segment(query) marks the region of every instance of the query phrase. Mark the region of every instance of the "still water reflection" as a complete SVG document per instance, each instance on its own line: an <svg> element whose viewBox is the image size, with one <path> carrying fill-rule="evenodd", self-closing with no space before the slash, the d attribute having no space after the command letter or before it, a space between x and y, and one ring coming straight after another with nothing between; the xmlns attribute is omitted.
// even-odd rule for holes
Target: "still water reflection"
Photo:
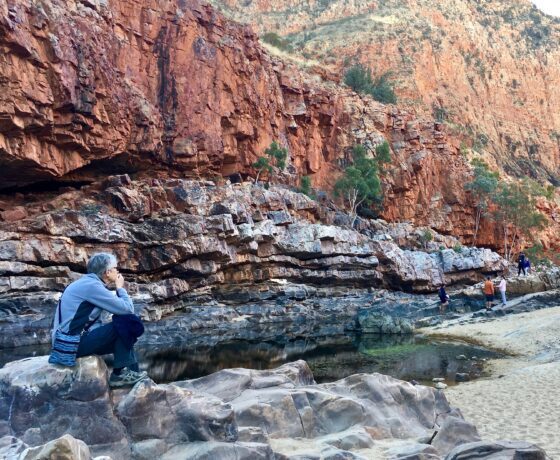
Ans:
<svg viewBox="0 0 560 460"><path fill-rule="evenodd" d="M187 345L160 347L140 347L139 352L143 366L154 380L160 383L197 378L225 368L241 367L255 369L268 369L277 367L284 363L301 359L308 361L317 382L333 381L360 372L381 372L404 380L431 381L433 377L444 377L448 383L453 383L457 373L468 374L471 379L480 376L483 371L484 359L499 357L497 353L462 343L435 341L418 336L405 337L366 335L346 335L310 340L292 340L285 343L267 342L233 341L206 348L192 348Z"/></svg>
<svg viewBox="0 0 560 460"><path fill-rule="evenodd" d="M138 352L141 365L157 383L164 383L201 377L225 368L240 367L263 370L277 367L287 362L303 359L309 364L317 382L333 381L356 373L367 372L378 372L405 380L415 380L426 383L434 377L444 377L448 383L453 383L457 373L467 374L470 379L480 376L483 372L484 359L500 357L497 353L462 343L435 341L418 336L343 335L309 339L293 339L285 341L252 341L240 340L221 343L210 347L193 347L188 344L138 346ZM49 345L0 350L0 367L10 361L49 353Z"/></svg>

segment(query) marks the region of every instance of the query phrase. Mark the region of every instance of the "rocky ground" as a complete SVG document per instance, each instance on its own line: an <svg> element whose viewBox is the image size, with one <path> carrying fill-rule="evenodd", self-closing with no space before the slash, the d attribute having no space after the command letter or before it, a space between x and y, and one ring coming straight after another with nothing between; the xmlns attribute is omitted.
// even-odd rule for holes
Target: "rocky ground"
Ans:
<svg viewBox="0 0 560 460"><path fill-rule="evenodd" d="M102 360L95 357L81 358L75 370L49 365L45 356L10 363L0 370L0 437L0 456L23 460L44 458L55 453L66 460L98 458L127 459L184 459L235 458L239 460L260 459L340 459L395 458L456 459L464 458L513 459L526 454L537 460L546 458L544 452L535 446L521 442L482 442L475 426L463 419L460 411L450 406L441 390L408 383L378 374L357 374L335 382L317 385L304 360L289 364L271 371L228 369L199 379L158 385L148 379L135 385L131 390L111 391L107 385L107 369Z"/></svg>
<svg viewBox="0 0 560 460"><path fill-rule="evenodd" d="M511 306L498 313L469 316L445 322L441 325L423 330L427 333L468 340L513 353L513 357L487 362L491 377L448 388L446 394L451 402L462 408L466 417L476 423L482 437L487 439L516 438L534 442L546 450L553 459L560 455L560 445L557 433L559 429L557 414L560 409L556 395L560 370L560 342L558 338L558 328L560 324L560 306L514 314L518 306L513 301ZM560 301L559 291L552 291L555 295L556 306Z"/></svg>

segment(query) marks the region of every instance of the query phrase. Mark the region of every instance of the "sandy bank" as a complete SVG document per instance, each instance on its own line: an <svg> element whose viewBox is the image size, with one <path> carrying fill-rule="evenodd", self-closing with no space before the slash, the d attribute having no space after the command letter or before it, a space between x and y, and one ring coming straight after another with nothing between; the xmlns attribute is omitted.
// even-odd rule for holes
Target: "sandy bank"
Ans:
<svg viewBox="0 0 560 460"><path fill-rule="evenodd" d="M492 361L488 364L492 377L447 388L446 394L452 405L460 407L466 419L475 423L483 439L514 439L534 442L546 450L552 458L560 460L560 306L536 311L488 320L483 319L467 324L460 324L456 321L445 322L443 326L423 329L421 332L474 340L491 347L510 351L518 356Z"/></svg>

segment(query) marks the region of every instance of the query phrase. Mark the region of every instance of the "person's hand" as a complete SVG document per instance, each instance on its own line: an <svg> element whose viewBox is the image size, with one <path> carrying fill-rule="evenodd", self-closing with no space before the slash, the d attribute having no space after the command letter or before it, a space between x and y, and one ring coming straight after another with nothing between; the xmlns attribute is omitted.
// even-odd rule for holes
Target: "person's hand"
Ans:
<svg viewBox="0 0 560 460"><path fill-rule="evenodd" d="M124 285L124 280L123 276L119 273L116 278L115 283L116 288L118 289L123 287Z"/></svg>

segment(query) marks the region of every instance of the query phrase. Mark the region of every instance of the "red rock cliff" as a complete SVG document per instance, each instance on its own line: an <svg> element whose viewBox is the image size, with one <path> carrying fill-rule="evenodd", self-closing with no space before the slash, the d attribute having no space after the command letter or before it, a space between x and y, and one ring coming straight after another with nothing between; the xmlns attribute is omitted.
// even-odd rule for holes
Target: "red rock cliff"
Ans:
<svg viewBox="0 0 560 460"><path fill-rule="evenodd" d="M351 146L359 142L373 146L386 138L391 142L394 160L385 176L386 202L384 217L390 220L408 220L417 225L430 225L442 233L458 235L467 243L472 233L472 208L462 186L470 171L459 151L459 141L446 134L450 127L417 118L414 111L393 108L361 98L329 82L321 82L319 75L309 75L266 54L252 30L224 19L210 7L193 0L124 0L109 2L94 0L51 0L40 3L12 0L0 4L0 164L4 173L1 187L19 186L47 180L94 181L109 173L126 172L138 178L147 176L212 177L232 174L255 175L251 165L275 139L289 149L288 169L283 180L295 184L299 176L309 174L317 188L329 189L348 157ZM4 219L14 220L25 214L25 197L0 203ZM482 241L490 246L499 244L491 226L484 231Z"/></svg>
<svg viewBox="0 0 560 460"><path fill-rule="evenodd" d="M446 0L435 2L428 0L345 0L297 2L293 0L269 1L211 0L229 15L238 20L251 23L261 34L273 32L286 35L294 54L317 60L340 75L349 64L358 62L371 67L375 76L387 71L393 72L400 105L411 106L426 115L440 117L465 144L493 157L492 161L506 173L516 176L526 175L560 185L560 85L560 19L545 15L528 0Z"/></svg>
<svg viewBox="0 0 560 460"><path fill-rule="evenodd" d="M193 176L226 175L237 171L246 172L252 162L275 138L288 147L292 158L309 158L309 166L314 172L331 167L321 159L333 160L338 146L335 138L342 102L333 94L306 86L299 75L288 75L264 53L250 29L225 20L211 8L194 1L126 0L111 2L56 0L40 3L18 0L5 3L0 11L0 45L3 50L0 69L0 164L7 174L3 186L17 185L55 177L82 179L94 177L105 170L145 171L164 170L169 173Z"/></svg>

